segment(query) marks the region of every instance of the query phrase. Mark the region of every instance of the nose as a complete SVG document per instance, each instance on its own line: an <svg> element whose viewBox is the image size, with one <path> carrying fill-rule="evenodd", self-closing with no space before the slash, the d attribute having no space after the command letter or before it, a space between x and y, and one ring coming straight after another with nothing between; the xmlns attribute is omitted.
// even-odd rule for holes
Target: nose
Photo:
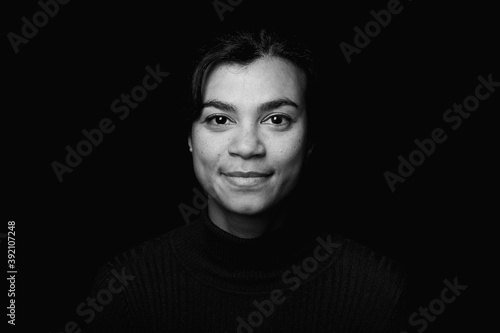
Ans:
<svg viewBox="0 0 500 333"><path fill-rule="evenodd" d="M231 156L236 156L240 157L244 159L249 159L257 157L261 157L265 155L265 147L260 137L258 129L254 126L249 126L238 131L232 139L232 141L229 147L228 151Z"/></svg>

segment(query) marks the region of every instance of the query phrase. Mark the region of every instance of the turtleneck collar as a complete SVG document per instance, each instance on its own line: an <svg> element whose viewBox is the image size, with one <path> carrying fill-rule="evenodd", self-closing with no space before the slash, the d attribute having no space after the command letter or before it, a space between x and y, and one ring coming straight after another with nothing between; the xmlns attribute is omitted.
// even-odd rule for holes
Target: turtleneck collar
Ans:
<svg viewBox="0 0 500 333"><path fill-rule="evenodd" d="M315 231L309 228L307 222L296 218L287 220L285 224L273 230L268 231L259 237L250 239L240 238L221 229L211 221L205 209L200 218L172 235L172 244L174 252L182 265L205 283L228 290L255 292L282 287L281 278L283 272L301 261L303 257L311 255L314 248L317 244Z"/></svg>

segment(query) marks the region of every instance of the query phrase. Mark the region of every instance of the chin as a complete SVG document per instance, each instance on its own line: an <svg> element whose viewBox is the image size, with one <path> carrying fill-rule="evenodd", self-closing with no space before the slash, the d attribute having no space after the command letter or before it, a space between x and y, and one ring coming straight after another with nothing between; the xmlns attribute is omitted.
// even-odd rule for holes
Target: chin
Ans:
<svg viewBox="0 0 500 333"><path fill-rule="evenodd" d="M224 205L226 209L237 214L246 215L257 215L263 213L269 209L270 205L261 201L262 200L240 199L242 200L237 200Z"/></svg>

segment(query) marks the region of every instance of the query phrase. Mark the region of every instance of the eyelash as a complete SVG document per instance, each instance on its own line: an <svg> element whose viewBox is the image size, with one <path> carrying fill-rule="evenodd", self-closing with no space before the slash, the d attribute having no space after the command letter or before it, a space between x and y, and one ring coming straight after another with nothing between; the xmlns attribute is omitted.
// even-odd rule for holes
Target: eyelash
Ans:
<svg viewBox="0 0 500 333"><path fill-rule="evenodd" d="M214 114L206 117L205 122L211 124L209 125L222 126L228 126L224 124L214 124L210 122L218 117L223 117L227 119L232 121L233 120L225 115L218 114Z"/></svg>
<svg viewBox="0 0 500 333"><path fill-rule="evenodd" d="M204 122L211 124L209 125L220 126L229 126L225 124L214 124L210 122L218 117L223 117L233 122L234 124L234 121L229 117L225 115L221 114L213 114L206 117ZM262 121L264 122L272 118L273 117L280 117L288 122L288 126L292 121L292 119L290 116L283 114L273 114L268 116ZM283 124L272 124L277 127L284 126Z"/></svg>

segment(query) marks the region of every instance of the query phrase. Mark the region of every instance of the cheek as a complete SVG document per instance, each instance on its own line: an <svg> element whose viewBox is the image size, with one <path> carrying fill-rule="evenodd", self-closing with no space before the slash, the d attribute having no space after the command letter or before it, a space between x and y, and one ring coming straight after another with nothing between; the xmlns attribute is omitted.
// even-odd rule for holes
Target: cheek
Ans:
<svg viewBox="0 0 500 333"><path fill-rule="evenodd" d="M203 135L204 134L199 132L194 134L192 143L193 145L193 159L195 170L198 175L207 175L211 173L216 170L217 162L221 155L220 149L220 145L214 144L213 138L209 138Z"/></svg>
<svg viewBox="0 0 500 333"><path fill-rule="evenodd" d="M282 141L283 142L275 141L273 144L273 149L274 153L270 155L273 160L277 163L279 163L282 167L286 167L285 172L290 171L289 168L295 169L300 168L305 152L305 139L298 135L294 135Z"/></svg>

